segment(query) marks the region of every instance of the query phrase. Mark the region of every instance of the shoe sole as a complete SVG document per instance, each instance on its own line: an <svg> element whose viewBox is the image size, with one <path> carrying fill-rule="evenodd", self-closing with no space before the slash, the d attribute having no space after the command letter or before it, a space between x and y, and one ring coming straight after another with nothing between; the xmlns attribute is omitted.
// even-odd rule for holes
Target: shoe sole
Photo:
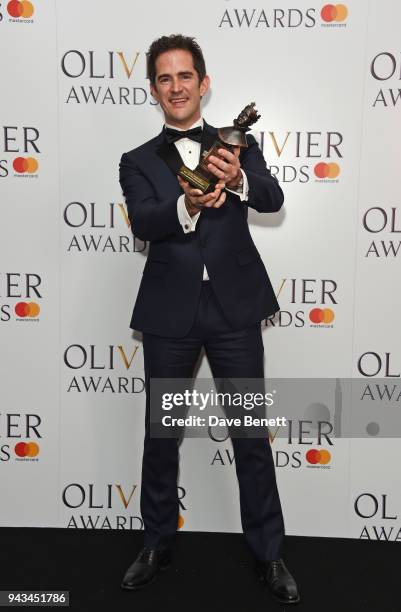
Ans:
<svg viewBox="0 0 401 612"><path fill-rule="evenodd" d="M298 599L292 600L285 600L281 599L276 596L272 594L273 598L278 602L284 605L295 605L300 603L301 599L299 596Z"/></svg>
<svg viewBox="0 0 401 612"><path fill-rule="evenodd" d="M134 591L139 590L146 587L151 584L155 581L160 571L164 571L168 569L170 567L170 563L166 564L168 565L159 566L159 568L155 574L152 579L144 584L136 586L132 586L124 585L122 582L120 586L122 590L129 591Z"/></svg>

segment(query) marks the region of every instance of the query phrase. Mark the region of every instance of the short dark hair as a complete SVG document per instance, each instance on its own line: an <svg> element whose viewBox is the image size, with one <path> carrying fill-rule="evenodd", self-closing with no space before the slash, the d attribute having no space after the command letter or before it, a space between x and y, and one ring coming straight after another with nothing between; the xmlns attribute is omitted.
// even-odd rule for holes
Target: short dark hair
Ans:
<svg viewBox="0 0 401 612"><path fill-rule="evenodd" d="M163 36L152 42L147 53L147 77L154 86L156 78L156 60L164 52L178 49L187 51L191 53L193 60L193 64L201 82L206 75L206 69L205 62L202 51L200 47L193 37L184 36L180 34L174 34L167 36Z"/></svg>

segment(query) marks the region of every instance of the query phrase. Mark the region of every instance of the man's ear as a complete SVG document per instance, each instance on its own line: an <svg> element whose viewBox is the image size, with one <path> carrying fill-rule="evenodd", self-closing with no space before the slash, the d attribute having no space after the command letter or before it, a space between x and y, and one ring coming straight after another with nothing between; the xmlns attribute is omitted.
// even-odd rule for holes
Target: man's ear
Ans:
<svg viewBox="0 0 401 612"><path fill-rule="evenodd" d="M202 98L208 90L210 86L210 79L208 75L206 75L200 84L200 94Z"/></svg>
<svg viewBox="0 0 401 612"><path fill-rule="evenodd" d="M156 101L159 102L159 99L157 91L155 87L151 82L150 85L150 90L151 94Z"/></svg>

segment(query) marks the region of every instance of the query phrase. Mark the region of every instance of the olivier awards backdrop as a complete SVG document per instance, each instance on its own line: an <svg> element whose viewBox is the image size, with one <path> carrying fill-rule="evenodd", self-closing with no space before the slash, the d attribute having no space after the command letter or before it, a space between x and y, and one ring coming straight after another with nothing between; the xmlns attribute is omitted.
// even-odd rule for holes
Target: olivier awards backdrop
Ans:
<svg viewBox="0 0 401 612"><path fill-rule="evenodd" d="M141 336L131 333L129 321L149 245L133 238L118 181L120 155L160 132L163 114L150 95L145 73L145 52L154 37L179 32L196 37L203 49L212 86L203 106L204 117L215 126L226 125L252 97L262 116L254 131L272 173L278 177L285 194L285 206L278 214L262 216L250 210L249 220L252 234L277 292L282 311L263 325L267 377L328 378L333 380L333 396L293 424L286 437L274 439L272 445L288 534L401 540L400 446L397 439L380 437L380 401L364 438L320 436L314 419L333 421L333 405L345 415L350 408L340 390L339 379L381 377L395 401L400 393L401 347L398 315L401 304L400 272L401 190L399 177L401 88L400 4L394 0L347 0L346 4L324 4L324 0L207 0L201 3L138 1L16 0L0 2L1 78L0 181L1 199L0 250L0 331L1 385L0 440L1 525L83 528L141 529L139 495L145 397ZM240 532L238 493L230 441L210 438L185 440L181 448L180 497L180 529ZM205 358L197 375L211 376Z"/></svg>

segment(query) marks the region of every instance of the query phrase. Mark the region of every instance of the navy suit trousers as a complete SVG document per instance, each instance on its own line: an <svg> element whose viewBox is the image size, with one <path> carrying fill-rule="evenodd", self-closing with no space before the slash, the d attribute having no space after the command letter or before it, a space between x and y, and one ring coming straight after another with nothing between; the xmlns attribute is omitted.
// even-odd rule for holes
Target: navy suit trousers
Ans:
<svg viewBox="0 0 401 612"><path fill-rule="evenodd" d="M171 546L177 530L179 505L177 485L179 458L179 444L176 438L151 438L150 433L149 387L151 378L192 378L203 345L214 378L264 378L264 353L260 322L243 330L233 330L226 319L209 282L204 280L195 320L189 333L184 338L170 338L144 333L143 340L147 402L141 490L141 510L145 531L145 546L161 549ZM241 518L245 538L254 556L260 560L273 560L281 557L284 532L283 517L276 482L274 464L269 439L264 438L232 438L236 471L239 483Z"/></svg>

